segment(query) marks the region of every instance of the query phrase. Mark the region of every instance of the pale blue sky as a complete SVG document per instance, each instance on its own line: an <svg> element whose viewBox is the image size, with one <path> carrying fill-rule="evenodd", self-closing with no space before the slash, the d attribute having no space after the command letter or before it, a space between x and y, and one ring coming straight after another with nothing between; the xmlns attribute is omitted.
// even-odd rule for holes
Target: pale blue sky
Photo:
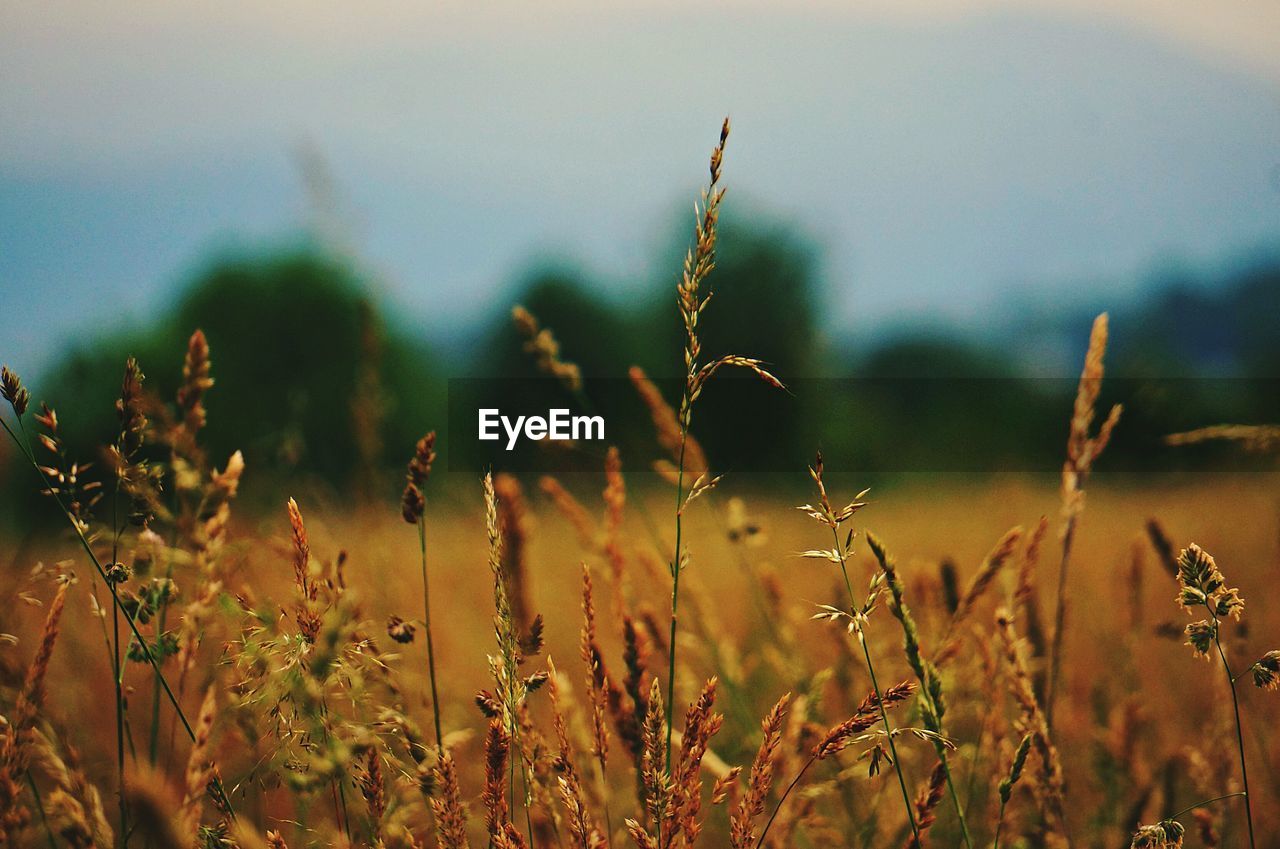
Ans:
<svg viewBox="0 0 1280 849"><path fill-rule="evenodd" d="M859 333L918 319L981 327L1000 303L1105 305L1128 296L1153 269L1182 262L1207 271L1280 241L1280 60L1271 48L1280 32L1277 3L1101 2L1093 0L842 4L422 4L215 3L199 11L162 2L111 6L21 1L4 6L0 45L0 358L28 370L47 364L60 345L104 323L145 319L164 307L175 284L212 250L286 236L310 215L296 151L319 152L333 175L344 232L363 260L380 273L380 295L426 333L441 335L488 312L529 259L548 254L571 256L604 273L622 298L666 272L650 265L691 203L721 116L728 111L736 124L726 166L731 204L795 221L823 250L832 325Z"/></svg>

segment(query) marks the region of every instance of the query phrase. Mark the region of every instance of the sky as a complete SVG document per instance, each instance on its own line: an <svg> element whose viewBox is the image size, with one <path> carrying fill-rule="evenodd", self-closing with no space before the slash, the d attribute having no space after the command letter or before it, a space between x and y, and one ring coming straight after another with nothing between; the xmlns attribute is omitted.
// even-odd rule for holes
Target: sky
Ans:
<svg viewBox="0 0 1280 849"><path fill-rule="evenodd" d="M31 373L88 333L155 316L212 254L277 242L317 219L376 273L379 296L425 334L444 338L509 302L519 271L540 257L568 258L599 274L620 301L676 273L653 266L692 204L723 114L735 123L724 170L732 210L801 227L820 246L830 325L848 334L919 321L980 329L1011 310L1098 306L1131 296L1159 269L1179 266L1212 272L1280 240L1280 3L1080 0L834 2L471 2L116 4L6 0L0 13L0 359ZM300 162L321 163L328 190L302 178Z"/></svg>

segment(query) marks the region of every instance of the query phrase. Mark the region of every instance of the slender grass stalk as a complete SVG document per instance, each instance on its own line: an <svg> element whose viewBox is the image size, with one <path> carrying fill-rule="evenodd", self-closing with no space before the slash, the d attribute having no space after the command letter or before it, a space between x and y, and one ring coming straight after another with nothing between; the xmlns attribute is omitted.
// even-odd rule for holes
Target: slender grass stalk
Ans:
<svg viewBox="0 0 1280 849"><path fill-rule="evenodd" d="M429 477L436 455L434 448L436 435L433 430L418 441L414 454L407 466L406 483L401 500L401 515L407 523L417 524L423 593L423 607L428 659L428 671L431 693L434 724L437 747L442 751L443 739L436 671L426 544L425 519L425 498L422 491Z"/></svg>
<svg viewBox="0 0 1280 849"><path fill-rule="evenodd" d="M418 526L421 561L421 571L423 588L424 622L426 634L428 661L428 669L432 701L434 726L436 737L437 747L441 747L443 743L442 727L439 704L430 602L430 593L427 560L425 526L420 520Z"/></svg>
<svg viewBox="0 0 1280 849"><path fill-rule="evenodd" d="M708 185L703 192L695 223L694 244L686 253L680 282L677 288L677 301L686 336L684 354L685 380L678 417L680 432L677 475L677 494L675 518L675 546L671 562L672 592L666 713L665 767L669 776L671 769L675 698L674 689L677 655L679 580L684 564L682 528L683 511L690 501L715 486L719 478L708 478L706 469L701 469L686 493L685 488L686 463L688 459L692 410L706 383L721 367L747 368L775 388L784 388L781 382L766 370L760 360L734 355L722 356L703 364L698 329L700 317L712 295L701 292L702 285L715 266L719 210L725 192L719 186L724 151L730 129L730 121L726 118L722 125L718 142L710 157Z"/></svg>
<svg viewBox="0 0 1280 849"><path fill-rule="evenodd" d="M120 634L119 617L121 606L117 595L113 592L112 609L113 624L112 630L114 673L113 678L116 719L116 736L118 783L118 800L120 823L119 846L127 846L129 830L128 823L128 806L125 791L124 724L125 704L123 694L123 683L124 671L120 648ZM120 484L118 476L112 501L112 569L118 561L118 547L120 535L118 520L118 504L120 492Z"/></svg>
<svg viewBox="0 0 1280 849"><path fill-rule="evenodd" d="M1231 695L1241 773L1246 814L1246 819L1249 836L1249 844L1252 849L1256 847L1251 807L1251 795L1249 791L1249 784L1239 703L1236 687L1236 679L1233 675L1220 639L1219 619L1211 606L1207 606L1214 621L1214 642L1228 680Z"/></svg>
<svg viewBox="0 0 1280 849"><path fill-rule="evenodd" d="M808 771L818 759L818 755L815 751L806 761L781 795L764 826L755 844L755 849L760 849L763 845L768 832L790 794L797 787Z"/></svg>
<svg viewBox="0 0 1280 849"><path fill-rule="evenodd" d="M1236 588L1229 588L1213 557L1193 542L1178 556L1179 605L1188 611L1196 607L1204 607L1211 619L1189 624L1185 630L1189 644L1198 656L1208 657L1210 641L1216 650L1228 682L1232 703L1250 847L1255 849L1256 843L1241 717L1236 682L1237 676L1233 675L1221 638L1222 619L1227 616L1239 617L1244 609L1244 602Z"/></svg>
<svg viewBox="0 0 1280 849"><path fill-rule="evenodd" d="M1056 699L1058 694L1067 614L1066 594L1072 546L1079 518L1084 506L1084 486L1092 470L1093 463L1105 449L1122 412L1120 404L1114 406L1095 434L1091 434L1104 373L1104 359L1108 336L1108 314L1102 313L1096 317L1091 329L1090 340L1074 400L1061 483L1062 512L1065 520L1062 538L1062 553L1059 565L1054 627L1044 701L1047 728L1052 732Z"/></svg>
<svg viewBox="0 0 1280 849"><path fill-rule="evenodd" d="M1243 796L1247 796L1247 792L1242 791L1238 791L1222 795L1198 802L1179 811L1166 819L1174 820L1192 811L1223 800Z"/></svg>
<svg viewBox="0 0 1280 849"><path fill-rule="evenodd" d="M857 637L862 650L883 723L890 752L894 765L915 844L920 845L920 833L914 814L914 810L899 757L895 747L893 729L889 721L882 694L876 675L859 614L859 610L847 569L847 558L835 527L831 526L834 545L834 549L839 555L839 563L849 599L851 620L855 623Z"/></svg>
<svg viewBox="0 0 1280 849"><path fill-rule="evenodd" d="M530 847L534 844L530 809L532 800L526 763L520 741L521 733L519 711L530 690L529 680L520 675L519 667L525 657L520 637L517 633L502 560L502 539L498 516L498 498L495 492L492 473L485 474L483 485L486 509L486 529L489 541L489 565L493 580L495 612L494 622L499 654L490 664L495 678L497 700L501 708L501 715L509 740L510 749L508 786L510 811L514 812L515 784L514 779L515 759L519 756L524 787L524 809Z"/></svg>
<svg viewBox="0 0 1280 849"><path fill-rule="evenodd" d="M687 417L682 417L681 440L676 497L675 532L675 551L671 566L672 584L667 691L668 695L666 710L665 768L669 775L671 767L673 727L675 697L674 692L677 650L679 590L680 577L682 570L682 522L684 490L684 465L688 423Z"/></svg>
<svg viewBox="0 0 1280 849"><path fill-rule="evenodd" d="M666 710L665 770L669 776L671 770L674 711L676 700L674 690L677 656L679 585L684 560L682 530L683 509L685 504L685 470L693 404L701 390L700 343L697 330L698 320L707 300L698 293L702 283L714 267L719 205L724 192L718 188L722 157L729 130L727 118L722 126L719 143L711 155L709 184L703 194L701 213L695 226L695 245L686 253L681 281L678 290L678 303L686 334L686 342L684 351L685 381L679 413L680 441L677 462L677 477L675 523L675 545L670 567L672 582ZM657 826L661 843L661 820Z"/></svg>

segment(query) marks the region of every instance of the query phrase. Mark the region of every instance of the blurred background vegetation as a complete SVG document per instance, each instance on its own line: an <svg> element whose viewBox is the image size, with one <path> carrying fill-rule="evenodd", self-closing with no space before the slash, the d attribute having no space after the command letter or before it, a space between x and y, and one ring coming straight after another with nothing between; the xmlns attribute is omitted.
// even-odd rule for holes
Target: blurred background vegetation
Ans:
<svg viewBox="0 0 1280 849"><path fill-rule="evenodd" d="M494 391L538 375L509 319L512 304L521 303L556 333L565 358L582 366L587 391L608 415L610 442L651 446L649 420L633 397L629 408L618 400L629 366L640 365L675 397L683 344L673 287L683 245L674 240L662 262L672 273L644 284L642 297L617 300L606 282L567 262L534 264L515 278L511 301L494 301L483 324L444 340L425 338L377 297L376 275L357 258L308 237L284 244L212 256L179 287L180 294L158 320L123 331L82 336L47 374L28 376L37 396L57 407L75 456L90 458L113 437L113 405L125 356L138 356L153 392L168 399L178 384L185 341L195 328L203 329L211 344L216 385L209 396L206 441L216 459L242 448L250 467L249 493L270 498L302 479L323 485L336 502L395 497L399 471L415 439L428 428L448 429L447 384L450 377L504 378ZM798 469L819 445L835 466L881 478L900 470L1054 471L1060 459L1071 395L1093 316L1086 312L1030 313L991 336L940 327L891 331L866 341L839 336L822 320L832 285L822 277L820 252L806 234L776 222L760 226L735 216L726 218L704 338L706 352L759 355L794 388L790 395L774 393L752 380L728 382L708 389L696 423L717 469ZM1214 447L1174 453L1159 441L1165 433L1220 421L1280 421L1280 263L1256 260L1211 285L1179 275L1157 281L1113 310L1107 400L1125 401L1129 409L1108 464L1127 471L1208 469L1230 455ZM31 480L9 470L6 497L30 505ZM629 466L642 469L652 457L633 457Z"/></svg>
<svg viewBox="0 0 1280 849"><path fill-rule="evenodd" d="M0 357L58 409L76 455L93 460L116 424L112 406L126 354L137 354L157 395L172 398L187 336L201 326L211 341L215 376L207 436L215 460L240 447L248 458L247 497L314 483L337 504L397 496L400 465L421 431L450 428L449 379L534 375L509 320L512 304L527 305L587 374L587 395L607 416L630 473L657 457L647 419L625 382L632 364L661 380L679 373L681 338L673 290L709 148L723 114L734 120L725 173L730 192L705 339L707 353L745 353L766 359L793 390L780 395L750 380L719 380L708 389L695 424L718 470L785 469L798 486L815 447L867 485L905 471L1054 471L1060 462L1072 387L1096 312L1113 316L1107 398L1129 408L1102 471L1207 470L1241 462L1233 446L1165 449L1164 433L1219 422L1278 422L1280 350L1280 54L1273 45L1280 7L1167 0L1157 13L1091 0L830 3L819 0L738 8L624 3L336 5L232 3L65 10L54 4L12 3L0 34L0 113ZM0 492L29 505L31 481L0 449ZM452 457L471 485L480 463Z"/></svg>

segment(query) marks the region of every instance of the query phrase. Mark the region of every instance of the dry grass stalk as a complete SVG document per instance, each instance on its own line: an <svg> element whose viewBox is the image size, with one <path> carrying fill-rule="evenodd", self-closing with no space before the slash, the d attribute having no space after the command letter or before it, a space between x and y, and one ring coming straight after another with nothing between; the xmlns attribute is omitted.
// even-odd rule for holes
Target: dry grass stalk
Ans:
<svg viewBox="0 0 1280 849"><path fill-rule="evenodd" d="M965 592L960 598L942 641L942 648L938 651L935 662L940 667L944 665L959 652L961 639L958 629L967 620L980 599L992 584L1005 564L1013 555L1023 535L1022 527L1015 527L1006 533L984 560Z"/></svg>
<svg viewBox="0 0 1280 849"><path fill-rule="evenodd" d="M733 849L749 849L756 844L755 819L762 814L773 783L775 754L781 741L782 727L787 710L791 703L791 694L787 693L777 702L761 722L763 738L749 771L746 791L733 813L730 822L730 844Z"/></svg>
<svg viewBox="0 0 1280 849"><path fill-rule="evenodd" d="M615 595L621 602L625 589L626 560L623 550L622 536L624 513L626 502L626 486L622 471L621 455L616 447L610 446L606 454L605 465L606 486L603 493L603 499L605 504L603 553L612 570L612 575L617 591Z"/></svg>
<svg viewBox="0 0 1280 849"><path fill-rule="evenodd" d="M1162 523L1154 517L1148 519L1145 525L1147 535L1153 549L1171 577L1176 581L1179 572L1177 549Z"/></svg>
<svg viewBox="0 0 1280 849"><path fill-rule="evenodd" d="M514 623L520 633L528 633L533 625L526 560L526 546L529 529L528 511L521 485L514 476L500 472L492 479L498 506L498 525L502 540L501 559L505 583Z"/></svg>
<svg viewBox="0 0 1280 849"><path fill-rule="evenodd" d="M534 841L530 810L529 776L520 741L520 718L527 696L548 680L545 671L523 676L520 669L527 659L539 653L542 647L542 621L540 616L533 619L526 634L519 633L508 587L508 575L504 563L504 540L501 521L501 508L492 474L487 474L482 482L486 509L486 527L489 543L489 567L493 578L495 635L497 639L498 655L490 657L490 667L495 683L495 695L491 701L496 705L512 757L512 771L518 759L524 788L526 824L531 845ZM495 845L517 839L524 844L517 831L514 839L507 833L513 830L509 823L502 833L490 833ZM511 782L511 793L514 798L514 777Z"/></svg>
<svg viewBox="0 0 1280 849"><path fill-rule="evenodd" d="M207 418L207 412L203 405L204 395L215 385L211 375L211 364L210 351L206 336L201 329L196 329L189 338L182 370L182 383L176 395L177 404L182 414L183 425L193 434L205 426Z"/></svg>
<svg viewBox="0 0 1280 849"><path fill-rule="evenodd" d="M817 760L824 760L837 754L850 744L856 736L868 730L883 719L880 713L880 708L891 709L904 702L916 692L916 685L908 680L886 688L881 695L873 692L865 697L852 716L827 730L815 747L813 753Z"/></svg>
<svg viewBox="0 0 1280 849"><path fill-rule="evenodd" d="M1172 434L1165 437L1165 443L1174 446L1183 446L1215 441L1227 441L1241 445L1246 451L1257 453L1270 453L1280 450L1280 426L1272 425L1239 425L1225 424L1196 429L1191 431Z"/></svg>
<svg viewBox="0 0 1280 849"><path fill-rule="evenodd" d="M89 780L73 746L67 745L65 758L59 756L49 738L37 728L34 732L31 748L31 767L33 771L44 774L55 786L43 801L51 829L73 847L108 847L114 845L113 831L108 821L99 791Z"/></svg>
<svg viewBox="0 0 1280 849"><path fill-rule="evenodd" d="M496 717L490 721L485 742L485 780L482 801L486 811L486 827L491 840L499 840L510 820L510 809L507 796L507 763L511 741L502 721Z"/></svg>
<svg viewBox="0 0 1280 849"><path fill-rule="evenodd" d="M543 493L549 497L556 508L569 522L577 534L582 547L593 551L597 549L599 529L590 514L578 499L563 486L557 478L548 475L540 478L539 487Z"/></svg>
<svg viewBox="0 0 1280 849"><path fill-rule="evenodd" d="M592 582L589 568L583 562L582 599L583 623L580 638L580 656L586 670L585 680L590 720L590 748L595 760L599 794L605 817L608 841L612 843L613 831L608 783L608 773L609 735L606 718L613 686L609 679L601 650L598 644Z"/></svg>
<svg viewBox="0 0 1280 849"><path fill-rule="evenodd" d="M522 306L518 305L512 308L512 320L519 334L524 340L524 351L532 357L539 371L546 375L555 379L571 392L578 393L582 390L582 379L581 370L578 365L565 361L561 357L560 345L549 328L543 328L535 316Z"/></svg>
<svg viewBox="0 0 1280 849"><path fill-rule="evenodd" d="M849 573L849 563L856 534L851 528L841 541L840 530L865 504L866 489L859 493L844 507L836 509L831 502L824 480L824 464L822 455L819 451L809 471L818 493L817 504L806 504L797 508L828 529L831 535L832 549L802 551L801 557L827 561L839 566L849 604L848 610L824 605L814 618L844 622L847 629L856 637L864 659L884 726L885 735L912 836L918 838L918 830L902 764L897 754L894 732L888 717L884 695L878 682L865 628L883 590L887 573L884 569L871 580L867 595L861 605L855 598Z"/></svg>
<svg viewBox="0 0 1280 849"><path fill-rule="evenodd" d="M21 791L19 782L26 773L32 756L32 747L35 736L33 725L45 699L47 678L53 649L60 632L62 616L69 584L65 581L60 583L47 615L37 650L18 695L0 746L0 832L11 846L15 835L28 820L29 815L20 799Z"/></svg>
<svg viewBox="0 0 1280 849"><path fill-rule="evenodd" d="M918 849L922 848L925 833L936 820L936 810L945 794L947 771L943 763L938 761L930 773L929 779L921 789L916 799L916 818L921 833L919 837L910 837L905 845L910 849Z"/></svg>
<svg viewBox="0 0 1280 849"><path fill-rule="evenodd" d="M462 801L455 761L450 751L443 746L438 749L438 759L435 771L439 795L431 799L430 803L435 819L438 838L441 849L470 849L466 833L466 813Z"/></svg>
<svg viewBox="0 0 1280 849"><path fill-rule="evenodd" d="M435 446L437 433L430 431L416 443L414 454L407 466L405 487L401 500L401 514L405 521L417 526L423 594L423 621L426 637L428 664L428 677L430 685L434 726L437 747L443 745L441 710L436 672L435 644L431 613L431 600L425 528L425 497L423 492L436 458Z"/></svg>
<svg viewBox="0 0 1280 849"><path fill-rule="evenodd" d="M21 417L28 408L30 401L30 393L23 384L19 376L10 370L6 365L0 368L0 397L9 402L17 416Z"/></svg>
<svg viewBox="0 0 1280 849"><path fill-rule="evenodd" d="M1061 837L1066 839L1064 782L1062 765L1058 750L1051 737L1045 716L1036 695L1012 614L1006 607L996 612L996 623L1011 676L1012 692L1022 712L1020 726L1024 733L1030 735L1040 761L1037 789L1041 798L1042 814Z"/></svg>
<svg viewBox="0 0 1280 849"><path fill-rule="evenodd" d="M680 424L676 411L663 397L659 389L639 366L632 366L629 370L629 377L641 400L649 412L659 445L667 451L672 464L679 462L682 448L682 436ZM707 474L709 469L705 454L698 440L691 434L685 434L683 439L684 469L689 476L695 479ZM674 465L654 465L660 473L668 469L671 484L676 484Z"/></svg>
<svg viewBox="0 0 1280 849"><path fill-rule="evenodd" d="M414 454L407 465L406 482L401 499L402 516L407 523L418 524L424 515L425 501L423 490L429 478L436 456L435 448L436 433L432 431L424 435L416 444Z"/></svg>
<svg viewBox="0 0 1280 849"><path fill-rule="evenodd" d="M304 639L310 643L315 643L321 624L321 617L317 607L319 590L317 577L312 573L311 552L309 538L300 509L294 499L290 498L286 505L290 522L294 577L298 598L295 609L295 620Z"/></svg>
<svg viewBox="0 0 1280 849"><path fill-rule="evenodd" d="M644 804L647 818L655 833L659 832L669 806L672 793L670 775L664 764L663 740L664 714L663 698L658 682L653 680L646 703L646 711L642 728L643 744L640 773ZM660 832L657 838L658 845L663 845Z"/></svg>
<svg viewBox="0 0 1280 849"><path fill-rule="evenodd" d="M1097 401L1101 391L1108 334L1108 316L1103 312L1095 319L1074 403L1061 482L1062 512L1063 519L1062 550L1057 583L1057 597L1045 703L1046 720L1051 730L1061 668L1061 654L1065 634L1067 610L1066 590L1072 544L1078 521L1084 507L1084 487L1095 461L1108 444L1122 411L1120 404L1114 406L1094 435L1092 431Z"/></svg>
<svg viewBox="0 0 1280 849"><path fill-rule="evenodd" d="M674 692L677 652L679 581L687 556L682 542L683 514L688 502L715 486L717 479L708 480L706 472L695 477L687 493L685 489L686 462L693 408L707 382L720 368L728 366L746 368L771 385L782 389L782 383L765 369L760 360L736 355L723 356L702 364L698 325L711 296L710 292L703 294L703 285L715 265L719 212L724 190L720 188L721 166L731 123L726 118L722 125L719 140L711 155L708 184L702 195L700 212L695 219L694 244L686 253L681 279L677 289L677 302L685 330L685 380L678 418L680 445L677 461L675 539L670 567L672 579L672 596L669 645L667 730L665 750L667 771L671 770Z"/></svg>
<svg viewBox="0 0 1280 849"><path fill-rule="evenodd" d="M560 685L554 663L548 660L549 677L548 692L552 710L552 719L557 745L555 771L559 773L557 784L568 821L570 833L577 849L597 849L606 842L592 822L588 802L581 783L561 706Z"/></svg>
<svg viewBox="0 0 1280 849"><path fill-rule="evenodd" d="M211 685L207 690L195 724L196 737L189 754L185 775L185 794L177 826L182 834L189 835L193 840L197 837L201 819L202 803L216 775L212 754L212 732L217 710L216 685Z"/></svg>
<svg viewBox="0 0 1280 849"><path fill-rule="evenodd" d="M717 679L713 677L706 682L699 696L688 708L675 769L671 777L673 793L662 834L666 847L690 847L696 842L702 827L700 815L703 786L701 778L702 763L709 750L710 739L720 730L724 721L724 716L713 711L716 695Z"/></svg>
<svg viewBox="0 0 1280 849"><path fill-rule="evenodd" d="M385 782L382 764L382 758L377 745L373 744L367 749L364 759L364 771L359 777L359 787L362 795L366 802L367 811L371 822L375 843L380 841L382 821L387 805Z"/></svg>
<svg viewBox="0 0 1280 849"><path fill-rule="evenodd" d="M1029 539L1020 562L1011 607L1015 615L1025 621L1027 638L1033 658L1043 658L1047 652L1044 618L1041 607L1036 578L1043 542L1046 537L1049 524L1048 516L1041 516ZM1044 689L1043 672L1041 668L1036 691L1042 693Z"/></svg>

